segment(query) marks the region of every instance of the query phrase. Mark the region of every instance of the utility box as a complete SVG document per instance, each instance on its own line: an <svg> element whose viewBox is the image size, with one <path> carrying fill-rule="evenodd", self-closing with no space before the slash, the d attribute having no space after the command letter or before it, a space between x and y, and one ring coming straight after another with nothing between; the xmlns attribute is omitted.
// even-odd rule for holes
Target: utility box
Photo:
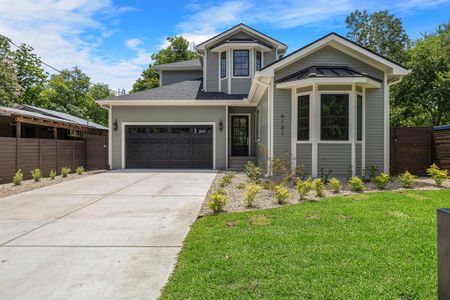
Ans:
<svg viewBox="0 0 450 300"><path fill-rule="evenodd" d="M445 209L438 209L437 215L438 233L438 300L446 300L450 299L450 208Z"/></svg>

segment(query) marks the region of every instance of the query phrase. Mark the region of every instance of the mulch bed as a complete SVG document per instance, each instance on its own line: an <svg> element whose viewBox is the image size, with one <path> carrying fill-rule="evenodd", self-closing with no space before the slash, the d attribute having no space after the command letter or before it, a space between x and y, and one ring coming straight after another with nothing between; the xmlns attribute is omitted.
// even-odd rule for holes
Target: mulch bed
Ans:
<svg viewBox="0 0 450 300"><path fill-rule="evenodd" d="M224 187L220 187L220 181L226 172L219 172L216 176L212 184L199 214L201 216L212 214L212 211L208 208L207 203L209 201L211 193L219 189L225 190L228 197L228 202L224 209L225 212L244 211L272 208L283 206L277 203L273 191L264 189L257 195L254 207L247 207L244 201L244 196L245 188L239 189L238 186L250 182L249 178L242 172L237 172L231 183ZM349 191L347 184L342 181L342 191L338 194L334 193L328 185L325 189L324 197L320 198L315 196L313 190L306 196L304 200L299 200L299 195L294 186L290 183L287 187L291 196L284 205L292 205L307 201L318 201L325 198L333 196L344 196L362 194ZM411 189L406 189L402 188L398 180L392 181L384 191L419 190L427 190L450 189L450 180L446 180L441 187L437 187L432 179L428 177L420 177L415 179L415 186ZM364 183L365 189L365 193L370 192L380 192L373 183Z"/></svg>
<svg viewBox="0 0 450 300"><path fill-rule="evenodd" d="M59 183L73 180L105 172L104 170L97 170L95 171L88 171L80 175L75 173L67 175L69 176L64 179L61 175L56 177L54 179L46 178L42 178L38 183L31 179L23 181L22 185L16 186L11 183L0 184L0 198L2 198L13 195L29 191L48 186L54 185Z"/></svg>

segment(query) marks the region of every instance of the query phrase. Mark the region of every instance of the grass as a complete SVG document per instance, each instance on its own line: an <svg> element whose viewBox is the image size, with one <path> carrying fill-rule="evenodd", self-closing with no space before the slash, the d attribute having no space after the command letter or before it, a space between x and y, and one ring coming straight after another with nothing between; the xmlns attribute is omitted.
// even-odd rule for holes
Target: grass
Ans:
<svg viewBox="0 0 450 300"><path fill-rule="evenodd" d="M319 202L312 202L275 209L215 215L202 218L196 221L187 237L174 272L163 292L161 299L226 299L259 298L332 299L437 299L436 238L436 208L450 207L450 191L436 191L416 191L371 193L344 197L340 196L326 199Z"/></svg>

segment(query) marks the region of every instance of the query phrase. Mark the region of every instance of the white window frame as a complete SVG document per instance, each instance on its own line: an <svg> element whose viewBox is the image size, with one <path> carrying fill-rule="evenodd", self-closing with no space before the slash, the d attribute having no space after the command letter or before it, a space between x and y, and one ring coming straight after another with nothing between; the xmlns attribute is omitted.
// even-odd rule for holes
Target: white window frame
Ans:
<svg viewBox="0 0 450 300"><path fill-rule="evenodd" d="M248 48L234 48L230 50L231 56L231 67L232 69L230 70L231 78L236 79L248 79L252 77L252 71L253 67L252 60L253 55L251 54L253 53L252 49ZM249 60L248 64L249 66L248 70L249 72L248 76L235 76L234 73L234 51L237 51L235 50L241 51L243 50L248 51L249 57L248 55Z"/></svg>
<svg viewBox="0 0 450 300"><path fill-rule="evenodd" d="M352 122L352 108L351 110L352 102L352 92L346 91L318 91L318 96L317 111L316 118L317 116L319 122L318 133L318 139L319 143L350 143L351 141L351 136L352 132L351 128ZM322 130L321 107L322 100L321 96L324 94L331 94L348 95L348 139L346 140L326 140L322 139L321 134Z"/></svg>
<svg viewBox="0 0 450 300"><path fill-rule="evenodd" d="M261 57L260 65L261 65L260 71L263 67L264 69L263 60L263 52L258 50L255 50L255 55L254 62L255 60L254 66L254 70L255 72L260 70L255 69L257 68L257 54L260 53Z"/></svg>
<svg viewBox="0 0 450 300"><path fill-rule="evenodd" d="M294 104L295 112L295 139L297 144L308 144L312 142L312 131L311 129L313 125L314 127L313 116L314 118L313 113L312 107L314 104L313 99L313 95L312 91L306 91L308 92L304 92L296 93ZM310 96L309 97L309 129L308 140L299 140L298 137L298 97L306 95Z"/></svg>
<svg viewBox="0 0 450 300"><path fill-rule="evenodd" d="M228 62L227 51L223 51L219 53L219 80L224 80L228 78ZM222 53L226 54L225 55L225 77L222 77L222 57L221 59Z"/></svg>

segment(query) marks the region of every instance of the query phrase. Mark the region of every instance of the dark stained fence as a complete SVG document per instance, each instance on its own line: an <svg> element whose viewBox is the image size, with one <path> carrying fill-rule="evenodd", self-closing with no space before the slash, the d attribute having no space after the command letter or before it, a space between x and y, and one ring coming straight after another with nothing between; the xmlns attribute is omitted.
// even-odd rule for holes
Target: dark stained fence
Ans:
<svg viewBox="0 0 450 300"><path fill-rule="evenodd" d="M51 170L56 170L59 174L61 167L69 167L73 172L79 166L83 166L88 169L107 169L107 150L106 145L107 137L103 136L88 137L86 140L61 140L41 139L0 137L0 173L1 183L11 182L13 176L18 169L22 170L25 179L31 179L31 169L40 168L46 178ZM101 144L99 140L105 141Z"/></svg>
<svg viewBox="0 0 450 300"><path fill-rule="evenodd" d="M450 130L443 130L441 131L434 131L433 133L434 143L435 149L434 147L435 160L439 167L442 168L450 170Z"/></svg>
<svg viewBox="0 0 450 300"><path fill-rule="evenodd" d="M87 168L91 170L104 169L108 169L108 136L88 136L86 139L87 144L86 145L86 156Z"/></svg>
<svg viewBox="0 0 450 300"><path fill-rule="evenodd" d="M426 175L426 169L432 164L432 129L425 127L412 127L410 128L391 128L390 135L390 171L392 175L397 175L407 170L416 175Z"/></svg>

